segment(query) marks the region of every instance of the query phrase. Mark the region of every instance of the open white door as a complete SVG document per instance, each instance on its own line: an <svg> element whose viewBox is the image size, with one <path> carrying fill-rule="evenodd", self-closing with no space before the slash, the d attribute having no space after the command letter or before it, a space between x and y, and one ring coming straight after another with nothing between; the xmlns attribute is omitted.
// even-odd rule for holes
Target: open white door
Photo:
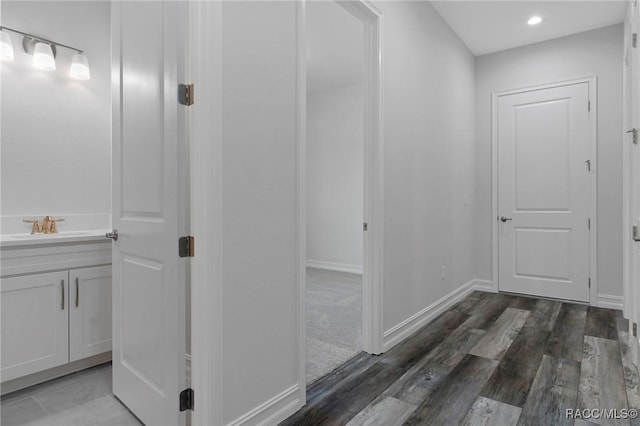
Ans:
<svg viewBox="0 0 640 426"><path fill-rule="evenodd" d="M112 2L113 154L113 227L119 231L113 248L113 393L146 425L183 425L185 415L179 411L179 392L185 388L185 260L178 257L178 238L184 227L183 202L186 196L179 183L187 173L181 161L184 157L180 147L185 145L184 121L185 107L178 104L177 87L185 61L186 3L154 1Z"/></svg>
<svg viewBox="0 0 640 426"><path fill-rule="evenodd" d="M630 322L638 324L640 305L640 243L632 231L633 227L640 227L640 145L634 143L633 129L640 133L640 54L637 47L633 47L633 35L638 33L640 17L640 12L637 2L632 2L630 6L628 21L626 26L625 55L625 130L629 131L628 137L624 141L625 163L626 168L624 178L628 202L626 206L629 219L624 221L627 228L623 230L623 236L626 246L627 258L629 263L626 269L627 277L626 296L630 301ZM639 363L639 356L638 337L630 335L630 346L637 366ZM634 141L640 143L640 134L637 134Z"/></svg>

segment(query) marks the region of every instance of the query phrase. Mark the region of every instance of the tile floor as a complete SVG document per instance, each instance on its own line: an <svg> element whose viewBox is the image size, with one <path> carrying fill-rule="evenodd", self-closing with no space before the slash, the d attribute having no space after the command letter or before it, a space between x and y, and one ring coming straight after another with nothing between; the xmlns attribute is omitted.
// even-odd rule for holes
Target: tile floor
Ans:
<svg viewBox="0 0 640 426"><path fill-rule="evenodd" d="M111 364L105 364L6 395L0 398L1 426L139 426L143 424L132 414L112 395Z"/></svg>

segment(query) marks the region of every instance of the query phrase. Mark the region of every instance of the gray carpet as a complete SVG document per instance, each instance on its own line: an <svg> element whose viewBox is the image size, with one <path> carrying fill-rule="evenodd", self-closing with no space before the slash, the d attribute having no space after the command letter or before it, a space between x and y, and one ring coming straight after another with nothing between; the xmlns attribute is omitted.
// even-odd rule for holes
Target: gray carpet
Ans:
<svg viewBox="0 0 640 426"><path fill-rule="evenodd" d="M306 298L306 381L309 384L336 368L360 352L362 348L362 275L324 270L307 267Z"/></svg>

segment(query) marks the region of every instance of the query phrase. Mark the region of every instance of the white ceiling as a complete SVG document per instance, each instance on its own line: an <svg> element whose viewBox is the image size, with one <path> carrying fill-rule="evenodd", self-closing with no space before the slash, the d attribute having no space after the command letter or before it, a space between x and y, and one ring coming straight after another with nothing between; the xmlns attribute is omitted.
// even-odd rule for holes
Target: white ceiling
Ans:
<svg viewBox="0 0 640 426"><path fill-rule="evenodd" d="M362 23L341 6L333 1L311 1L306 4L307 44L307 88L309 92L341 87L361 81L363 68L363 33L364 29Z"/></svg>
<svg viewBox="0 0 640 426"><path fill-rule="evenodd" d="M513 0L491 1L480 0L470 1L431 1L436 10L476 56L539 42L608 26L623 22L628 3L624 0L594 1L525 1ZM533 15L540 15L543 19L542 23L536 26L527 26L527 20Z"/></svg>

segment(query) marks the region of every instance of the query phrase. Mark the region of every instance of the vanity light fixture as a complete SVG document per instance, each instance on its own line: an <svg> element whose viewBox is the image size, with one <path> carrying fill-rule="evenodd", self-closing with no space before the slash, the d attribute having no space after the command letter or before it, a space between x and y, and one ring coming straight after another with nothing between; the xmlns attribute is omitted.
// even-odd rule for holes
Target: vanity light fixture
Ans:
<svg viewBox="0 0 640 426"><path fill-rule="evenodd" d="M13 47L10 36L6 31L0 31L0 60L8 60L10 61L14 59L14 54Z"/></svg>
<svg viewBox="0 0 640 426"><path fill-rule="evenodd" d="M73 55L69 71L71 77L75 79L86 80L90 80L90 69L87 57L82 50L60 43L0 25L0 59L7 60L13 60L13 47L9 35L6 31L14 32L23 36L22 44L25 52L33 55L33 64L35 68L46 70L56 70L55 56L57 52L55 47L61 47L77 52Z"/></svg>
<svg viewBox="0 0 640 426"><path fill-rule="evenodd" d="M532 16L527 22L528 25L530 26L534 26L539 24L542 22L542 18L539 16Z"/></svg>
<svg viewBox="0 0 640 426"><path fill-rule="evenodd" d="M55 62L54 55L51 45L40 42L37 42L34 47L33 52L33 64L35 68L43 70L55 70L56 66Z"/></svg>
<svg viewBox="0 0 640 426"><path fill-rule="evenodd" d="M81 80L90 80L90 70L88 60L86 56L82 53L77 53L73 55L71 64L70 69L70 77Z"/></svg>

